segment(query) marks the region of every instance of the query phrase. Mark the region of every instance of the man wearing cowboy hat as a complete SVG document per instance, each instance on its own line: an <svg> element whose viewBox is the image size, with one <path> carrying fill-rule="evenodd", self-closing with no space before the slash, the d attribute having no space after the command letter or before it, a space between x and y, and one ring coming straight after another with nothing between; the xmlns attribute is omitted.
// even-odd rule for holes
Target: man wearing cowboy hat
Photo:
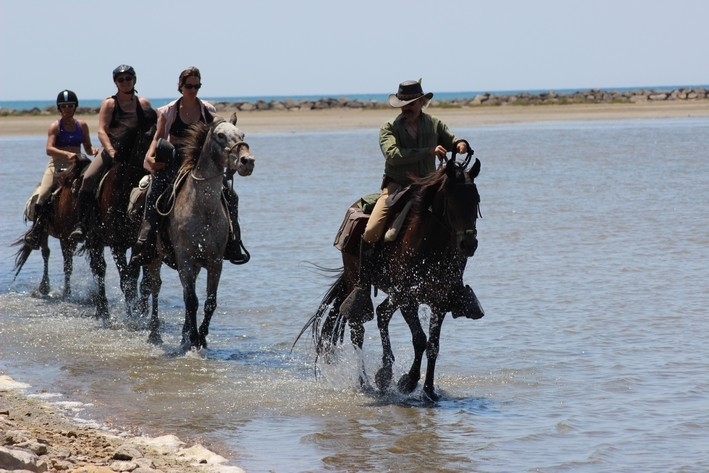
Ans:
<svg viewBox="0 0 709 473"><path fill-rule="evenodd" d="M468 142L452 134L445 123L422 111L432 98L434 93L424 93L420 81L406 81L399 84L397 93L389 95L388 102L392 107L400 108L401 112L395 119L384 124L380 129L379 138L380 147L385 159L384 176L381 187L381 193L371 213L361 241L359 275L355 290L347 297L341 306L342 311L354 310L366 314L366 320L373 318L373 308L370 294L371 290L372 257L375 245L383 235L389 215L388 196L411 184L411 176L424 177L435 171L437 158L442 161L448 152L454 149L460 154L467 154L469 150Z"/></svg>

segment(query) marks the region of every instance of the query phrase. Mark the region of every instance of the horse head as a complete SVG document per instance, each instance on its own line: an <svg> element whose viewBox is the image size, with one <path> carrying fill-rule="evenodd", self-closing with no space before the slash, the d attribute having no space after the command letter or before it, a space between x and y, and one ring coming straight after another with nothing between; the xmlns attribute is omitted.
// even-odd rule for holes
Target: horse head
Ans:
<svg viewBox="0 0 709 473"><path fill-rule="evenodd" d="M448 161L445 171L446 177L445 182L442 186L438 196L434 201L434 208L438 208L443 220L449 228L454 239L455 246L465 257L472 257L478 246L476 223L477 218L480 214L479 209L480 197L474 180L480 172L481 162L477 159L469 170L464 169L470 161L469 157L462 163L457 163L454 158Z"/></svg>
<svg viewBox="0 0 709 473"><path fill-rule="evenodd" d="M249 145L244 140L245 134L231 122L224 121L220 121L213 126L212 133L214 142L214 146L217 146L225 152L223 165L229 173L233 174L235 172L242 176L248 176L252 174L255 166L255 157L251 155Z"/></svg>

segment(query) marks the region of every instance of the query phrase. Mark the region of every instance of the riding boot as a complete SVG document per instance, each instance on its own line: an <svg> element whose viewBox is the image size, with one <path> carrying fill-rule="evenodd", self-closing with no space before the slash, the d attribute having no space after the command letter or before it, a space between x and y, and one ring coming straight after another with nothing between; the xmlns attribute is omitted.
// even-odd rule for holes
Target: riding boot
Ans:
<svg viewBox="0 0 709 473"><path fill-rule="evenodd" d="M154 260L157 256L157 234L160 223L160 215L156 206L157 197L163 190L165 186L163 182L154 178L151 183L145 203L145 211L138 235L138 239L133 247L133 252L130 261L131 265L143 266Z"/></svg>
<svg viewBox="0 0 709 473"><path fill-rule="evenodd" d="M226 184L223 193L226 199L231 223L232 231L229 236L225 250L224 258L234 264L244 264L248 262L251 257L246 253L242 252L242 245L240 227L238 220L238 197L231 187Z"/></svg>
<svg viewBox="0 0 709 473"><path fill-rule="evenodd" d="M472 289L468 284L463 286L462 281L459 287L451 291L450 296L449 294L452 309L451 311L453 318L464 317L476 320L482 318L485 314L483 307Z"/></svg>
<svg viewBox="0 0 709 473"><path fill-rule="evenodd" d="M69 238L77 242L83 241L86 237L88 228L88 224L94 199L94 193L90 191L80 191L77 197L77 223Z"/></svg>
<svg viewBox="0 0 709 473"><path fill-rule="evenodd" d="M130 265L134 265L143 266L153 261L157 256L157 249L156 245L157 239L157 232L159 215L155 212L149 212L146 210L143 221L142 221L137 241L133 248Z"/></svg>
<svg viewBox="0 0 709 473"><path fill-rule="evenodd" d="M24 240L34 251L40 248L41 239L45 232L48 223L50 210L51 210L49 202L39 204L35 204L35 216L33 224L31 228L24 237Z"/></svg>
<svg viewBox="0 0 709 473"><path fill-rule="evenodd" d="M365 322L373 319L374 315L374 311L371 296L371 290L373 266L373 258L375 245L362 239L360 243L360 256L358 278L354 289L340 305L340 311L347 319Z"/></svg>

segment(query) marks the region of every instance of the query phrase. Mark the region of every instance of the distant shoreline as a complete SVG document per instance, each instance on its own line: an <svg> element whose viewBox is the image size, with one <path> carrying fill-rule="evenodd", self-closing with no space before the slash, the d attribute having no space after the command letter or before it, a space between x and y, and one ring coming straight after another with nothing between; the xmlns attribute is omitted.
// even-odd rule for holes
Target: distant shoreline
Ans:
<svg viewBox="0 0 709 473"><path fill-rule="evenodd" d="M626 103L556 104L479 106L429 107L426 112L443 119L454 132L459 128L499 124L579 120L600 120L653 119L691 117L709 117L709 99L696 100L672 100ZM235 111L238 116L238 126L248 134L314 132L328 132L367 129L377 130L384 123L397 115L398 109L387 107L364 109L351 108L258 110L242 111L233 106L224 106L217 113L226 119ZM59 117L55 110L52 114L0 116L0 136L29 136L46 135L49 123ZM92 135L96 135L98 118L97 114L78 114L77 118L87 121Z"/></svg>
<svg viewBox="0 0 709 473"><path fill-rule="evenodd" d="M529 91L490 93L486 92L479 93L469 92L435 94L430 104L431 108L448 108L511 105L517 106L536 105L550 105L659 102L666 101L694 101L709 100L709 88L702 86L688 87L663 87L652 89L590 89L583 91ZM356 109L389 109L385 94L368 95L364 94L357 94L352 97L303 97L289 98L283 97L239 99L206 98L220 111L229 109L243 112L275 110L318 110L343 108ZM47 101L10 101L4 102L0 101L0 116L44 115L56 113L55 103ZM89 100L81 102L76 114L87 115L98 113L101 100ZM172 99L150 99L154 107L161 106ZM1 105L4 104L36 104L30 108L14 108Z"/></svg>

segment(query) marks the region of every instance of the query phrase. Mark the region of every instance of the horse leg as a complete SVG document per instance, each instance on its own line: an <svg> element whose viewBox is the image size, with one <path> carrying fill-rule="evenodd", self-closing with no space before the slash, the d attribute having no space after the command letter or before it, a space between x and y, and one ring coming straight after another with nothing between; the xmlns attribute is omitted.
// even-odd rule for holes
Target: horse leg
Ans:
<svg viewBox="0 0 709 473"><path fill-rule="evenodd" d="M199 336L197 328L197 320L196 315L199 305L198 298L196 292L196 275L193 271L180 268L179 272L181 283L183 287L183 299L185 306L185 320L182 331L182 346L185 351L189 348L199 348Z"/></svg>
<svg viewBox="0 0 709 473"><path fill-rule="evenodd" d="M363 322L357 322L355 323L349 322L350 330L350 337L351 343L359 349L359 353L361 356L363 346L365 330ZM360 366L358 380L360 387L371 389L369 381L366 374L363 357L360 356Z"/></svg>
<svg viewBox="0 0 709 473"><path fill-rule="evenodd" d="M388 296L382 303L377 306L376 310L378 327L382 344L383 351L382 358L382 366L377 372L375 376L375 382L380 391L386 391L390 385L393 373L392 368L395 358L391 346L389 331L389 324L396 308Z"/></svg>
<svg viewBox="0 0 709 473"><path fill-rule="evenodd" d="M217 295L218 287L222 270L220 261L215 267L207 271L207 295L204 306L204 315L202 323L199 329L199 342L201 348L207 348L206 338L209 331L209 325L217 306Z"/></svg>
<svg viewBox="0 0 709 473"><path fill-rule="evenodd" d="M399 380L397 386L400 391L407 394L413 392L417 385L420 378L420 373L423 354L426 349L427 344L426 335L421 325L418 315L418 304L407 304L401 308L402 315L410 329L412 336L412 342L414 349L414 359L408 373L404 374Z"/></svg>
<svg viewBox="0 0 709 473"><path fill-rule="evenodd" d="M42 279L38 288L38 291L41 295L46 296L50 293L49 266L49 258L51 253L46 236L41 243L41 253L43 260L43 274Z"/></svg>
<svg viewBox="0 0 709 473"><path fill-rule="evenodd" d="M95 297L96 311L95 317L106 322L109 318L108 303L106 295L105 284L106 261L105 260L103 250L103 246L95 246L89 249L89 264L97 286L97 293Z"/></svg>
<svg viewBox="0 0 709 473"><path fill-rule="evenodd" d="M121 291L124 295L126 315L132 317L137 299L138 287L138 279L141 267L137 266L128 265L125 251L112 247L111 252L119 274L119 279Z"/></svg>
<svg viewBox="0 0 709 473"><path fill-rule="evenodd" d="M142 314L147 313L147 300L149 296L152 298L152 307L148 325L149 333L148 342L155 345L159 345L163 343L160 333L160 327L158 305L160 291L162 282L160 274L161 264L159 259L150 266L144 269L144 276L141 282L141 296Z"/></svg>
<svg viewBox="0 0 709 473"><path fill-rule="evenodd" d="M62 297L63 300L68 300L71 296L71 276L73 272L73 255L75 251L75 244L65 240L60 240L60 244L63 257L64 286Z"/></svg>
<svg viewBox="0 0 709 473"><path fill-rule="evenodd" d="M445 317L445 312L432 309L429 331L429 338L426 350L427 354L427 370L424 383L423 390L424 395L431 401L438 401L439 397L434 390L434 383L435 367L440 345L440 336L442 324Z"/></svg>

